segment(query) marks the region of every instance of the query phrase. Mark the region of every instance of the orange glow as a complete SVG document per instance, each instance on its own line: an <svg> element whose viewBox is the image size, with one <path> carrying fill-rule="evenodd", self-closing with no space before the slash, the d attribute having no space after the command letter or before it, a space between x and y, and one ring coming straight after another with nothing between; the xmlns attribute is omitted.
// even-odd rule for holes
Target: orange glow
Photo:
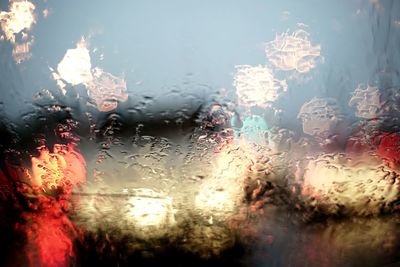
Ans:
<svg viewBox="0 0 400 267"><path fill-rule="evenodd" d="M68 189L81 183L85 182L85 178L86 174L85 169L85 162L81 154L74 149L75 145L73 143L68 145L55 145L52 153L45 147L40 148L40 155L37 157L32 157L32 185L41 187L45 190L52 190L60 187L64 187L64 189Z"/></svg>
<svg viewBox="0 0 400 267"><path fill-rule="evenodd" d="M11 2L9 8L9 12L4 11L0 12L0 25L4 35L0 35L0 41L5 39L10 41L14 46L12 54L17 64L31 57L30 50L34 40L33 36L29 36L28 33L32 26L32 25L36 23L36 19L34 11L35 9L35 5L27 0L15 0ZM21 33L22 37L21 41L16 40L16 36Z"/></svg>
<svg viewBox="0 0 400 267"><path fill-rule="evenodd" d="M35 5L31 2L24 0L19 1L12 1L9 7L10 11L5 13L4 11L0 12L0 24L3 31L7 39L14 43L15 43L15 34L19 33L24 30L29 30L34 23L36 23L35 14L34 16Z"/></svg>
<svg viewBox="0 0 400 267"><path fill-rule="evenodd" d="M15 44L13 49L12 54L15 60L18 64L25 60L29 59L31 56L30 50L33 44L33 39L30 41L19 44Z"/></svg>
<svg viewBox="0 0 400 267"><path fill-rule="evenodd" d="M87 87L89 96L90 96L95 100L97 107L100 111L106 112L115 109L118 105L117 101L125 101L128 99L126 84L125 80L121 78L112 75L112 74L105 72L102 69L96 68L92 71L94 79L88 83Z"/></svg>
<svg viewBox="0 0 400 267"><path fill-rule="evenodd" d="M35 188L40 188L45 191L56 189L62 189L63 194L60 199L41 195L37 197L37 203L32 206L35 212L24 212L23 217L27 224L20 226L20 230L26 234L27 240L27 245L26 250L30 266L69 266L74 259L73 246L73 240L78 236L74 226L70 221L65 211L69 208L69 195L73 188L86 181L85 161L83 157L79 152L75 150L76 144L71 143L66 145L55 144L51 153L46 147L40 147L40 153L38 157L32 157L32 177L31 184L35 193Z"/></svg>
<svg viewBox="0 0 400 267"><path fill-rule="evenodd" d="M0 170L0 186L13 183L17 184L17 192L25 197L29 208L22 211L21 216L15 226L15 230L24 236L26 239L23 255L27 261L27 266L45 266L49 267L64 266L72 266L75 259L73 248L73 242L78 236L77 228L69 219L67 213L70 207L70 199L72 190L78 185L86 181L85 161L82 155L75 149L78 144L70 143L66 145L55 144L51 152L46 146L39 147L39 156L31 157L32 167L31 171L26 167L12 165L6 160L7 173L11 182ZM5 196L9 198L1 186L0 197ZM54 193L53 189L57 189L57 197L49 193Z"/></svg>

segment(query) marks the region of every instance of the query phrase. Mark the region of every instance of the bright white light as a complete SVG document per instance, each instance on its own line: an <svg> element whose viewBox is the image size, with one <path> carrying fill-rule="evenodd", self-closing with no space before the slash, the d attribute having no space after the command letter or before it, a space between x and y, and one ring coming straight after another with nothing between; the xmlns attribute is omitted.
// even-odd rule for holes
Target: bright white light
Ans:
<svg viewBox="0 0 400 267"><path fill-rule="evenodd" d="M174 214L174 210L172 206L172 200L168 198L162 199L164 198L138 197L131 197L128 202L130 206L129 212L129 216L131 216L135 222L136 225L143 226L155 226L170 225L175 223Z"/></svg>
<svg viewBox="0 0 400 267"><path fill-rule="evenodd" d="M313 46L309 40L309 33L301 29L295 31L291 34L286 32L276 36L276 39L266 44L265 51L269 60L278 70L289 71L295 70L301 73L307 72L316 67L318 61L322 61L323 59L320 55L321 46L317 45Z"/></svg>
<svg viewBox="0 0 400 267"><path fill-rule="evenodd" d="M198 195L197 194L195 205L202 210L207 211L219 215L226 212L228 213L233 211L235 207L235 196L240 192L232 187L236 185L231 186L227 185L228 181L209 181L210 183L202 188Z"/></svg>
<svg viewBox="0 0 400 267"><path fill-rule="evenodd" d="M236 88L237 93L240 105L247 106L259 106L263 107L268 105L268 103L276 101L287 89L287 85L285 80L279 80L274 77L271 70L268 67L259 65L257 66L243 65L236 66L237 69L233 84Z"/></svg>
<svg viewBox="0 0 400 267"><path fill-rule="evenodd" d="M225 217L233 214L241 202L244 196L243 191L243 181L245 178L251 161L249 157L253 156L250 151L244 151L245 148L241 149L233 145L226 145L216 157L216 165L209 178L204 180L195 199L195 205L204 215L225 218Z"/></svg>
<svg viewBox="0 0 400 267"><path fill-rule="evenodd" d="M0 27L5 35L0 35L0 41L6 39L10 41L14 46L12 53L13 57L17 64L21 63L21 62L30 58L31 56L30 50L34 42L34 37L28 34L30 29L31 29L32 25L36 23L35 12L35 5L29 1L25 0L11 0L10 7L9 5L10 12L2 11L0 13ZM20 34L22 37L18 41L17 34Z"/></svg>
<svg viewBox="0 0 400 267"><path fill-rule="evenodd" d="M344 211L348 211L359 214L376 214L382 211L380 209L390 208L390 203L398 199L400 180L398 174L383 166L376 165L370 162L360 163L356 165L352 164L349 160L339 155L328 155L320 155L317 159L309 161L304 176L304 181L302 191L303 195L313 197L318 204L331 206L333 208L332 212L336 212L335 208L343 207Z"/></svg>
<svg viewBox="0 0 400 267"><path fill-rule="evenodd" d="M87 83L93 80L91 69L91 59L84 39L81 39L76 48L67 50L63 58L57 67L57 71L60 77L64 80L72 85L83 84Z"/></svg>
<svg viewBox="0 0 400 267"><path fill-rule="evenodd" d="M90 54L84 39L83 39L78 43L76 48L67 50L63 58L57 67L57 72L53 72L53 76L59 85L61 89L64 89L66 82L72 85L82 84L86 87L88 94L95 102L99 111L107 112L117 108L118 104L118 101L125 101L128 99L126 82L123 78L117 77L99 68L92 68Z"/></svg>
<svg viewBox="0 0 400 267"><path fill-rule="evenodd" d="M34 23L36 23L35 14L34 15L35 5L28 1L13 1L10 5L10 11L6 12L4 11L0 12L0 24L2 29L6 36L6 39L10 40L13 43L15 43L15 34L19 33L24 30L29 30Z"/></svg>

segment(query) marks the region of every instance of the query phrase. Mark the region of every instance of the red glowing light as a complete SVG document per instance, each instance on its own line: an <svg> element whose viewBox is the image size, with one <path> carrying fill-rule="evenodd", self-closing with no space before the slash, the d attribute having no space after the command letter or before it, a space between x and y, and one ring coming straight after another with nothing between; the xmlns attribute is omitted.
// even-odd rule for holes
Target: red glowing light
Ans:
<svg viewBox="0 0 400 267"><path fill-rule="evenodd" d="M381 159L391 167L394 168L398 168L400 165L400 134L398 133L382 133L380 136L380 142L376 152L378 159Z"/></svg>
<svg viewBox="0 0 400 267"><path fill-rule="evenodd" d="M63 210L62 204L57 201L50 201L44 197L40 198L43 203L41 209L35 212L27 212L22 215L26 222L26 223L20 230L24 233L27 238L27 244L26 248L28 261L30 266L46 266L50 267L55 266L69 266L74 256L72 242L77 236L74 227ZM48 201L47 205L44 204Z"/></svg>
<svg viewBox="0 0 400 267"><path fill-rule="evenodd" d="M76 149L76 143L71 143L66 145L55 144L51 152L46 146L39 147L40 153L38 157L31 157L32 167L31 171L24 167L20 166L13 166L7 162L7 169L9 174L17 185L18 192L25 197L30 211L23 211L21 215L22 223L17 223L14 228L26 238L26 255L29 266L71 266L74 257L73 248L73 241L77 236L77 232L67 215L70 205L71 192L79 185L86 181L85 161L83 157ZM7 181L5 175L0 171L0 182Z"/></svg>

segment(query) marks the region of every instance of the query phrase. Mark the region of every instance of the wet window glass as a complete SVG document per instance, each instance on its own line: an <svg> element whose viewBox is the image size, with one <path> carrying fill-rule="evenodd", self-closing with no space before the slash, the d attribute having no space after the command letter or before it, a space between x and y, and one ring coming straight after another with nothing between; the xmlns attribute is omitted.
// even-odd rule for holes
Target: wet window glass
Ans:
<svg viewBox="0 0 400 267"><path fill-rule="evenodd" d="M287 267L398 266L400 262L400 119L400 0L322 0L154 1L80 1L10 0L0 2L0 237L0 266L264 266Z"/></svg>

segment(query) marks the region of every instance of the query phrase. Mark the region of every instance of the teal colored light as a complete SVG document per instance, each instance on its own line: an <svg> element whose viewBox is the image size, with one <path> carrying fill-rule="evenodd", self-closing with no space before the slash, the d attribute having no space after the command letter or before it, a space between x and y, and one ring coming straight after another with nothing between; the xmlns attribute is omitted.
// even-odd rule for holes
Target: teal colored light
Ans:
<svg viewBox="0 0 400 267"><path fill-rule="evenodd" d="M243 125L240 130L239 135L243 137L245 140L259 144L264 144L266 141L266 135L268 132L269 128L267 124L264 119L260 116L256 115L251 115L253 116L248 117L243 120Z"/></svg>

